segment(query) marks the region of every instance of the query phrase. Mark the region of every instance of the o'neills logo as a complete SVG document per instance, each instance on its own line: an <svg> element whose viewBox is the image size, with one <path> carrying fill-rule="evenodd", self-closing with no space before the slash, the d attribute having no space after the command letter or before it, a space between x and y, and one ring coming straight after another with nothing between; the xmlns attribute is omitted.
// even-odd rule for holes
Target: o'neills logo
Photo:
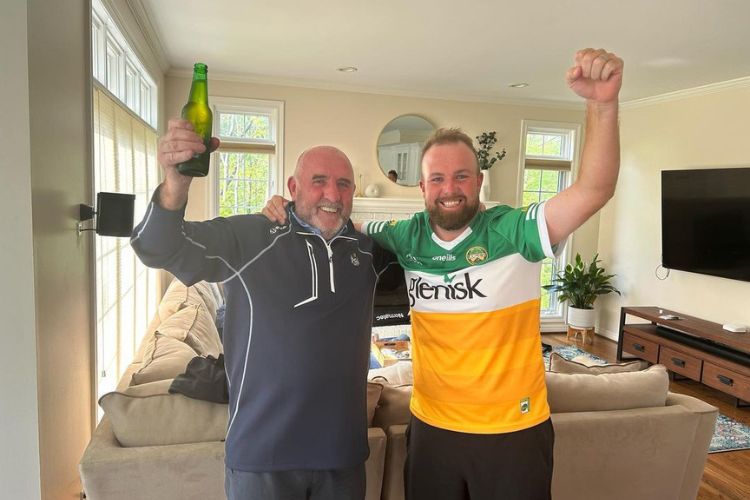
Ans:
<svg viewBox="0 0 750 500"><path fill-rule="evenodd" d="M483 279L479 279L472 283L469 273L464 273L464 281L455 280L449 284L432 285L420 278L411 278L408 292L410 299L410 304L413 308L417 299L432 300L444 299L451 300L470 300L476 297L487 298L478 288Z"/></svg>
<svg viewBox="0 0 750 500"><path fill-rule="evenodd" d="M470 265L474 265L482 262L487 259L488 255L487 250L480 246L475 246L468 249L466 253L466 260Z"/></svg>

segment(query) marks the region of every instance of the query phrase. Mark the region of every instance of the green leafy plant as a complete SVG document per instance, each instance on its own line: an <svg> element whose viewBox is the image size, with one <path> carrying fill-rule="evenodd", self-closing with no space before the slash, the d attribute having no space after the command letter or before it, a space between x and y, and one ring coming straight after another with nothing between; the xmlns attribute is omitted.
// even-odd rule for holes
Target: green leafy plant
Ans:
<svg viewBox="0 0 750 500"><path fill-rule="evenodd" d="M564 270L559 272L550 285L544 285L543 288L551 292L560 292L559 300L569 302L572 307L580 309L592 309L597 296L614 292L620 295L620 291L613 286L610 281L615 275L606 274L603 268L598 266L599 261L597 253L590 264L583 261L580 254L576 254L574 265L568 264Z"/></svg>
<svg viewBox="0 0 750 500"><path fill-rule="evenodd" d="M485 132L476 137L479 144L479 148L477 148L477 154L479 166L481 170L487 170L493 166L495 162L503 159L506 155L506 150L504 147L501 152L492 153L492 150L497 142L496 131L492 131L490 132Z"/></svg>

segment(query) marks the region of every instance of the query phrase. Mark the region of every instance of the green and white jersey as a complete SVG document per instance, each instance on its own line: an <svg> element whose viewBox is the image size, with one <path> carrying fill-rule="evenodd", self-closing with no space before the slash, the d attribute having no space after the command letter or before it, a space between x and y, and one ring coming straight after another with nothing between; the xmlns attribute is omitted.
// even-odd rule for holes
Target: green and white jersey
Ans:
<svg viewBox="0 0 750 500"><path fill-rule="evenodd" d="M538 425L549 417L542 357L540 353L539 318L541 260L555 255L548 236L543 203L519 209L501 205L479 213L459 238L447 243L433 233L426 211L404 221L372 222L363 225L363 232L396 254L406 274L406 280L412 311L412 350L414 382L411 410L420 419L433 426L461 432L480 433L510 432Z"/></svg>

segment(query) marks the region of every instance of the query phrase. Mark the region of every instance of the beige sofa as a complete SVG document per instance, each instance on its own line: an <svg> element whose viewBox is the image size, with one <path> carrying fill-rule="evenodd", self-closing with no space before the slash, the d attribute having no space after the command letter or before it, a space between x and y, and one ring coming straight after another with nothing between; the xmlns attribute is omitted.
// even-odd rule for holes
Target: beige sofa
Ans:
<svg viewBox="0 0 750 500"><path fill-rule="evenodd" d="M216 355L222 349L213 320L222 298L217 287L203 283L187 288L174 281L165 295L143 341L135 362L123 377L117 391L100 398L106 414L95 431L79 465L85 493L90 500L161 499L224 499L224 436L227 414L226 406L166 393L171 381L195 355ZM659 365L639 372L592 374L598 368L588 368L553 357L553 368L562 373L546 374L556 436L553 493L555 499L695 499L718 409L691 397L668 393L667 371ZM404 433L409 416L408 403L411 392L411 363L401 362L385 369L371 370L368 397L370 455L366 463L367 487L366 500L398 500L403 498L403 467L406 450ZM635 369L631 366L608 368L604 371Z"/></svg>

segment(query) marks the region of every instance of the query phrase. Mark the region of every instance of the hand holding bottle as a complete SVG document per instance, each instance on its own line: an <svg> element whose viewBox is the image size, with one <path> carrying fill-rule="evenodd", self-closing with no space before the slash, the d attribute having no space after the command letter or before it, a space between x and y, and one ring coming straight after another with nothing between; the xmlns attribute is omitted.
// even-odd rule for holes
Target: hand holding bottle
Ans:
<svg viewBox="0 0 750 500"><path fill-rule="evenodd" d="M167 133L159 138L157 158L164 171L164 179L160 191L160 205L166 209L177 210L186 204L189 186L193 177L182 175L178 170L178 165L187 161L203 153L209 154L218 148L220 143L219 139L214 137L210 138L208 151L201 136L195 133L193 125L189 121L177 118L169 119Z"/></svg>

